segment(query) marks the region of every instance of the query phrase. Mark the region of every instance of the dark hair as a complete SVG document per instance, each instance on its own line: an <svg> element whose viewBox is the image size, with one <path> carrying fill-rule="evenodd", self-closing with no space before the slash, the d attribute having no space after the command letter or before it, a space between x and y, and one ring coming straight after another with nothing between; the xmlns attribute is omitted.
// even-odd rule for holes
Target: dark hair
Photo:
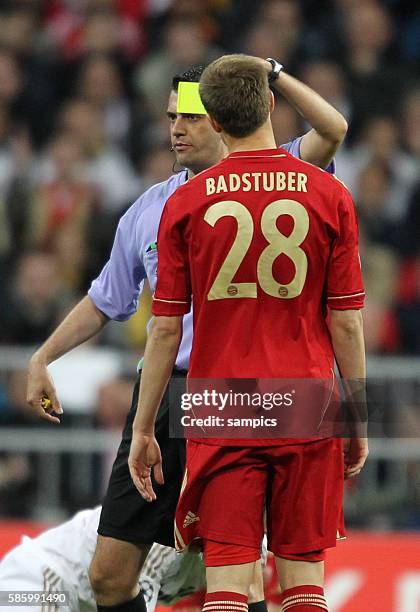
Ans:
<svg viewBox="0 0 420 612"><path fill-rule="evenodd" d="M223 56L214 61L204 70L200 83L199 91L203 104L207 111L219 124L226 133L238 138L246 137L264 124L270 113L270 99L268 77L263 65L255 58L240 54Z"/></svg>
<svg viewBox="0 0 420 612"><path fill-rule="evenodd" d="M178 90L178 86L180 82L199 82L202 74L207 66L201 65L197 65L193 66L181 74L175 75L172 80L172 89L177 92Z"/></svg>

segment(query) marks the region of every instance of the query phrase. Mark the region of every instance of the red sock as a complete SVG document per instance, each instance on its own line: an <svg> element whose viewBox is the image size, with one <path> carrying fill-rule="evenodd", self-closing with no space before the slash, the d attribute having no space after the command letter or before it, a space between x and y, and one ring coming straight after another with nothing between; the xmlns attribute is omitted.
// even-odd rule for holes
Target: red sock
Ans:
<svg viewBox="0 0 420 612"><path fill-rule="evenodd" d="M282 593L282 612L305 612L328 611L328 607L324 595L324 591L322 587L311 585L303 585L288 589Z"/></svg>
<svg viewBox="0 0 420 612"><path fill-rule="evenodd" d="M245 595L240 594L233 592L221 591L206 594L203 612L248 612L248 607L247 602L249 598Z"/></svg>

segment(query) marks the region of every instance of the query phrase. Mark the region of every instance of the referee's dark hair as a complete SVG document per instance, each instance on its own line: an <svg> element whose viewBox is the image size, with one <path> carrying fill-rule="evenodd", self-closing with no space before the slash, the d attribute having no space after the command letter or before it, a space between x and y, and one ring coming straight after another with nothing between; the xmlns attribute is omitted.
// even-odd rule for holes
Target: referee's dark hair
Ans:
<svg viewBox="0 0 420 612"><path fill-rule="evenodd" d="M190 68L181 74L175 75L172 80L172 90L176 92L178 91L178 86L180 82L199 82L202 74L207 66L203 65L195 65Z"/></svg>

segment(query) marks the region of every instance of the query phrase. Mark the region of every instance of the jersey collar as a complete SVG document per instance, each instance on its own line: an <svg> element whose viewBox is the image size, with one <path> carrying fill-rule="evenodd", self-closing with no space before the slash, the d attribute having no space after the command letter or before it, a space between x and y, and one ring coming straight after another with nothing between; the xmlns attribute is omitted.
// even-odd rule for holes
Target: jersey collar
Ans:
<svg viewBox="0 0 420 612"><path fill-rule="evenodd" d="M274 148L270 149L263 149L247 151L240 151L234 152L228 155L228 158L243 157L284 157L288 155L287 151L281 148Z"/></svg>

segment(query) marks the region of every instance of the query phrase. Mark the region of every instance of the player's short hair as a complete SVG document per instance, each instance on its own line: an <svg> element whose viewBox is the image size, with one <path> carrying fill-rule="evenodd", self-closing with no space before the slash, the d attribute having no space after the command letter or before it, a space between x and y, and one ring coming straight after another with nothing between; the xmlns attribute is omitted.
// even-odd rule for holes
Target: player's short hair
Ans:
<svg viewBox="0 0 420 612"><path fill-rule="evenodd" d="M195 65L190 68L181 74L175 75L172 80L172 88L176 93L178 90L178 86L180 82L199 82L202 75L206 67L205 65Z"/></svg>
<svg viewBox="0 0 420 612"><path fill-rule="evenodd" d="M269 115L270 109L270 101L268 77L263 65L259 64L256 59L246 55L236 54L223 56L212 62L204 71L200 83L199 91L203 104L207 111L220 125L226 133L239 138L248 136L265 123Z"/></svg>

